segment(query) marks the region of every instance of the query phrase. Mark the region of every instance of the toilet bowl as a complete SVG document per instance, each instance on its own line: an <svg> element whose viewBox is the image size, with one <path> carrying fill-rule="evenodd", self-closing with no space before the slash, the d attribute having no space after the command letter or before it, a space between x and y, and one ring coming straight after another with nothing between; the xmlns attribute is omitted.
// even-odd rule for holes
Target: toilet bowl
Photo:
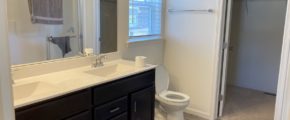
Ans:
<svg viewBox="0 0 290 120"><path fill-rule="evenodd" d="M156 70L156 94L155 96L156 100L162 108L166 113L166 119L169 120L184 120L184 116L183 113L185 109L189 104L190 98L188 95L181 93L173 91L169 91L168 89L169 85L169 75L168 73L163 66L159 66Z"/></svg>

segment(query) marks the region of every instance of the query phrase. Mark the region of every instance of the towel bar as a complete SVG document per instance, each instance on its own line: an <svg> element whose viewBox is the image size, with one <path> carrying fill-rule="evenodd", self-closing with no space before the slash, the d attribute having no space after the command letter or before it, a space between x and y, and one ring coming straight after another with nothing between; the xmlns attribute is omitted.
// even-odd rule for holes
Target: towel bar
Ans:
<svg viewBox="0 0 290 120"><path fill-rule="evenodd" d="M47 46L46 44L47 50L47 54L46 52L47 56L46 55L47 58L45 59L50 60L51 60L51 52L50 51L51 43L53 39L53 38L57 38L52 36L53 35L49 35L47 38ZM62 37L66 37L75 38L79 37L77 35L73 35L71 36L60 36ZM60 37L59 35L58 37Z"/></svg>
<svg viewBox="0 0 290 120"><path fill-rule="evenodd" d="M168 10L169 13L178 12L201 12L212 13L215 11L212 9L199 9L201 10L195 9L197 10L191 9L189 9L185 10L187 9L183 10L169 9Z"/></svg>
<svg viewBox="0 0 290 120"><path fill-rule="evenodd" d="M50 36L46 37L48 38L48 41L52 41L53 38L58 38L56 37ZM77 36L73 35L75 36L58 36L60 37L64 37L77 38Z"/></svg>

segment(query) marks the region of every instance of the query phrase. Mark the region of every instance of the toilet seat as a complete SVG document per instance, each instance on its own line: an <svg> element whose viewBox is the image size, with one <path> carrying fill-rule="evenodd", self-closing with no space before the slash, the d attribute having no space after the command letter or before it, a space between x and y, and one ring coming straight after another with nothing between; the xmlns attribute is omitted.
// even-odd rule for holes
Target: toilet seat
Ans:
<svg viewBox="0 0 290 120"><path fill-rule="evenodd" d="M156 91L155 98L159 103L159 104L164 111L166 112L166 116L167 120L184 120L184 115L183 113L186 108L190 103L190 98L188 95L181 93L173 91L168 91L169 83L170 78L168 73L164 67L165 66L160 66L156 68L156 73L155 79Z"/></svg>
<svg viewBox="0 0 290 120"><path fill-rule="evenodd" d="M163 99L169 102L180 103L182 103L189 102L190 98L188 95L182 93L171 91L164 91L160 93L159 96Z"/></svg>

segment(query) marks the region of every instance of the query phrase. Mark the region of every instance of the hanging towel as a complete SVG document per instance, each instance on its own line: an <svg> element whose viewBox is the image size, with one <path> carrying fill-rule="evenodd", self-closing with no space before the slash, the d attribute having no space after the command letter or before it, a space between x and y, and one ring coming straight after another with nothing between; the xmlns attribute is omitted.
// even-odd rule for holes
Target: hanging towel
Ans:
<svg viewBox="0 0 290 120"><path fill-rule="evenodd" d="M28 0L30 13L31 15L31 20L33 24L47 24L56 25L63 24L63 0Z"/></svg>
<svg viewBox="0 0 290 120"><path fill-rule="evenodd" d="M68 53L71 51L70 42L70 37L66 36L68 37L53 37L51 41L51 42L55 44L61 49L63 57Z"/></svg>

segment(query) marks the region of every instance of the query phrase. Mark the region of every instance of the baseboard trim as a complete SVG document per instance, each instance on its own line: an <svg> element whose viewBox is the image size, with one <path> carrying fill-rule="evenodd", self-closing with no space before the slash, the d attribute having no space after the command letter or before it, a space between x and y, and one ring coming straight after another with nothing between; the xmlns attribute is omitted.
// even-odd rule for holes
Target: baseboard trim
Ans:
<svg viewBox="0 0 290 120"><path fill-rule="evenodd" d="M188 114L200 117L206 119L206 120L210 120L210 115L209 114L202 111L190 108L186 108L185 113Z"/></svg>

